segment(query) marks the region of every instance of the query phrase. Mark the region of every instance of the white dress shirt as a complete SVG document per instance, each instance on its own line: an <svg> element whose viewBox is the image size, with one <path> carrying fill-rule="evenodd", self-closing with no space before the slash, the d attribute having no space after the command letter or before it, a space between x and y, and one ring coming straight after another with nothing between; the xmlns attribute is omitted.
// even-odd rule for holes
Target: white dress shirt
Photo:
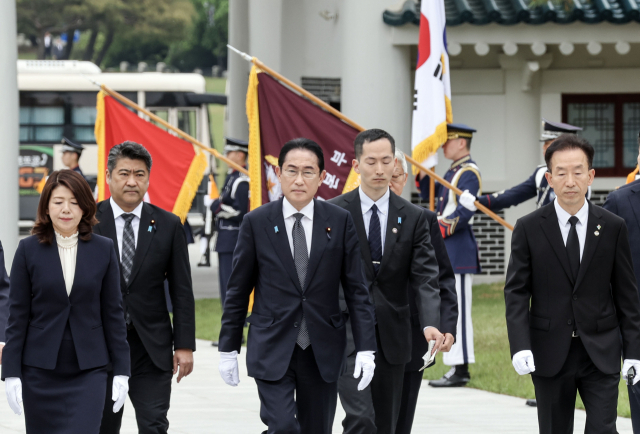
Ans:
<svg viewBox="0 0 640 434"><path fill-rule="evenodd" d="M120 260L122 260L122 252L123 234L125 223L125 221L121 214L127 214L115 202L111 197L110 202L113 212L117 238L118 242L118 249L120 256ZM134 235L135 245L137 248L138 235L143 204L142 202L130 213L135 216L131 222Z"/></svg>
<svg viewBox="0 0 640 434"><path fill-rule="evenodd" d="M78 234L77 232L69 237L64 237L57 232L55 232L55 236L57 245L65 283L66 291L69 296L74 282L76 264L78 240Z"/></svg>
<svg viewBox="0 0 640 434"><path fill-rule="evenodd" d="M283 215L285 223L286 231L292 255L294 257L294 247L292 233L294 225L296 221L294 214L301 213L305 216L300 220L305 233L307 248L307 254L310 255L311 247L313 226L314 206L314 202L313 200L302 209L299 212L285 197L283 200Z"/></svg>
<svg viewBox="0 0 640 434"><path fill-rule="evenodd" d="M575 214L579 221L576 225L576 231L578 236L580 248L580 261L582 259L586 237L589 208L588 202L585 198L582 208ZM569 221L571 215L560 206L556 198L554 201L554 205L556 212L564 244L566 245L571 225Z"/></svg>
<svg viewBox="0 0 640 434"><path fill-rule="evenodd" d="M359 196L360 198L364 224L367 236L368 239L369 235L369 227L372 214L371 207L375 204L378 209L378 215L380 223L381 233L382 252L384 255L384 250L389 209L390 190L388 189L382 197L375 202L364 193L360 187L359 190Z"/></svg>

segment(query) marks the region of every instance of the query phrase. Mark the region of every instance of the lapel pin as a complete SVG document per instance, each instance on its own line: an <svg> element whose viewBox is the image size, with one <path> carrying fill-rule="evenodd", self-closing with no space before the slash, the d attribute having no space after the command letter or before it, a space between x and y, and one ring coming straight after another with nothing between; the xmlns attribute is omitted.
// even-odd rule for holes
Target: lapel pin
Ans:
<svg viewBox="0 0 640 434"><path fill-rule="evenodd" d="M392 231L395 235L398 231L397 228L393 228Z"/></svg>
<svg viewBox="0 0 640 434"><path fill-rule="evenodd" d="M274 232L277 234L279 231L278 226L274 226Z"/></svg>
<svg viewBox="0 0 640 434"><path fill-rule="evenodd" d="M326 232L328 240L331 240L331 229L332 228L328 227L326 228Z"/></svg>
<svg viewBox="0 0 640 434"><path fill-rule="evenodd" d="M402 218L400 217L398 217L398 224L401 225L402 223Z"/></svg>
<svg viewBox="0 0 640 434"><path fill-rule="evenodd" d="M156 222L153 218L150 222L150 225L148 229L148 232L152 232L152 227L155 230L157 230L156 226Z"/></svg>
<svg viewBox="0 0 640 434"><path fill-rule="evenodd" d="M600 232L599 234L599 231L595 231L594 234L595 236L599 236Z"/></svg>
<svg viewBox="0 0 640 434"><path fill-rule="evenodd" d="M601 225L597 225L597 229L600 230L601 229Z"/></svg>
<svg viewBox="0 0 640 434"><path fill-rule="evenodd" d="M148 228L148 232L152 232L152 227L151 224Z"/></svg>

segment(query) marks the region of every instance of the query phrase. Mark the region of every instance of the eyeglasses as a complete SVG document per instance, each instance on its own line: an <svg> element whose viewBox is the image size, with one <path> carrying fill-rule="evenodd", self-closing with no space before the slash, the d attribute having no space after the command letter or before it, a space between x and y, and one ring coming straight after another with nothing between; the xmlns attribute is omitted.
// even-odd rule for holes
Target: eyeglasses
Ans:
<svg viewBox="0 0 640 434"><path fill-rule="evenodd" d="M306 171L304 171L300 172L295 170L289 169L287 169L283 171L283 175L288 178L297 178L299 173L301 173L303 178L308 179L313 179L317 174L316 172Z"/></svg>

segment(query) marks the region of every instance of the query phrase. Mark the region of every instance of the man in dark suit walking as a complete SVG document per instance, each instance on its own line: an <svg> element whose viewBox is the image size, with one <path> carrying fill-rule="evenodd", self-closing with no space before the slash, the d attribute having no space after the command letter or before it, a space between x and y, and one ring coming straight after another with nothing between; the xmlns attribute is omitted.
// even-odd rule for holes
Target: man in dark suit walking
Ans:
<svg viewBox="0 0 640 434"><path fill-rule="evenodd" d="M172 376L178 372L178 382L192 371L195 346L195 308L185 232L178 217L156 206L142 202L148 187L152 162L151 155L142 145L132 142L123 142L109 151L107 177L111 198L99 203L96 216L100 223L94 226L94 232L112 239L120 260L121 284L127 333L131 357L131 372L129 396L135 409L139 433L150 434L166 433L169 425L167 418L170 402ZM107 398L100 434L119 434L123 410L114 414ZM164 289L165 278L168 282L169 293L173 307L173 327L167 308Z"/></svg>
<svg viewBox="0 0 640 434"><path fill-rule="evenodd" d="M6 271L6 268L4 260L4 250L0 242L0 267L0 289L0 365L2 362L2 353L5 343L5 330L9 314L9 289L10 291L9 277Z"/></svg>
<svg viewBox="0 0 640 434"><path fill-rule="evenodd" d="M627 226L633 266L636 282L640 282L640 180L636 180L610 193L604 203L603 208L623 218ZM640 432L640 385L628 386L628 391L632 423L634 432ZM640 165L640 149L639 151L638 160ZM638 140L640 148L640 135ZM640 375L639 371L636 375Z"/></svg>
<svg viewBox="0 0 640 434"><path fill-rule="evenodd" d="M369 389L364 391L371 396L354 393L353 378L346 374L340 378L339 387L340 399L346 414L343 424L345 433L361 433L394 434L400 410L405 367L412 355L412 333L410 299L412 289L423 337L427 341L436 340L436 350L441 348L444 338L440 331L440 291L438 285L438 265L432 244L427 216L422 210L390 191L389 186L396 164L394 138L380 128L360 132L354 142L355 151L354 170L361 175L361 184L358 189L335 198L331 202L349 211L354 220L360 242L361 259L364 263L365 276L375 310L378 353L376 359L376 374ZM355 354L351 345L347 347L347 369L355 363Z"/></svg>
<svg viewBox="0 0 640 434"><path fill-rule="evenodd" d="M624 357L623 375L625 379L631 366L640 373L640 304L632 265L627 228L622 219L586 200L585 194L595 175L592 166L594 151L590 144L577 136L563 135L551 144L544 155L549 171L546 176L557 197L552 203L518 220L513 233L511 254L505 288L506 316L513 366L520 375L531 374L536 393L540 434L572 433L576 392L580 392L587 414L586 433L616 433L618 385L620 376L620 354Z"/></svg>
<svg viewBox="0 0 640 434"><path fill-rule="evenodd" d="M322 149L310 139L299 138L286 143L280 151L277 172L285 198L264 205L245 215L239 232L222 320L219 344L221 376L228 385L235 386L239 383L237 355L240 351L245 317L250 324L247 346L247 364L249 376L255 377L261 402L260 415L270 434L330 434L337 404L337 382L344 369L347 316L342 314L339 303L339 285L343 286L357 350L356 368L349 375L362 378L357 388L364 389L373 378L375 342L373 310L363 281L357 233L349 213L335 206L313 198L326 175ZM250 294L255 286L253 312L246 318Z"/></svg>

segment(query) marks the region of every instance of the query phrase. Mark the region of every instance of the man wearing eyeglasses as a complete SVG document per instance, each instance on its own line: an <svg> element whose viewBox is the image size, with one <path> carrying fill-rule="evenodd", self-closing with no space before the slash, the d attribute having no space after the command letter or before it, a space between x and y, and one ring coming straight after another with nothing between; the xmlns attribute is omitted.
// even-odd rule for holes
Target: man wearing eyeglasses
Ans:
<svg viewBox="0 0 640 434"><path fill-rule="evenodd" d="M325 177L323 152L319 145L308 139L301 138L287 142L281 150L276 173L281 183L284 198L264 205L244 216L233 258L234 267L229 280L219 342L220 360L219 371L227 385L236 386L239 382L237 355L240 351L245 318L250 324L247 346L247 361L248 375L255 378L261 403L260 415L269 433L312 434L331 434L337 403L338 379L344 370L347 316L340 311L339 286L343 287L357 354L352 376L362 378L353 391L365 389L373 377L376 346L373 310L363 278L358 235L349 212L326 202L313 199ZM255 287L252 314L246 317L250 296Z"/></svg>

